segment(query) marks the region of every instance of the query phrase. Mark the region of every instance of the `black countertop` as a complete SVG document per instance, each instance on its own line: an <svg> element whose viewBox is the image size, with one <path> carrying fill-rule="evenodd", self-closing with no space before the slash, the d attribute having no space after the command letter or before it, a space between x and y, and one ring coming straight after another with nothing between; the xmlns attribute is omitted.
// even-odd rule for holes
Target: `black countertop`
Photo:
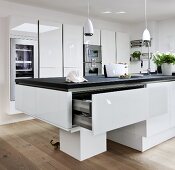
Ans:
<svg viewBox="0 0 175 170"><path fill-rule="evenodd" d="M170 81L175 81L175 76L168 76L158 75L154 74L156 75L146 75L142 77L137 77L128 79L112 78L106 78L103 76L97 76L85 77L88 81L89 82L77 83L69 83L64 80L66 79L61 77L53 78L41 78L21 79L16 79L16 84L19 84L28 86L32 86L36 87L52 89L64 91L73 91L80 88L88 88L104 86L119 85L124 85L130 84L128 85L135 84L144 84L157 82Z"/></svg>

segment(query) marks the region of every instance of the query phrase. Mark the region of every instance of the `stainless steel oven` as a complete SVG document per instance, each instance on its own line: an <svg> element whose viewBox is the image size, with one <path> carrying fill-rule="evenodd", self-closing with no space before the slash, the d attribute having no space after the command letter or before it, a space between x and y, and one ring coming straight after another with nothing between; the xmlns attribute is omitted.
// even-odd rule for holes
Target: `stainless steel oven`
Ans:
<svg viewBox="0 0 175 170"><path fill-rule="evenodd" d="M97 45L84 45L84 59L83 63L84 61L83 67L84 65L84 76L90 76L101 75L102 73L102 61L101 46Z"/></svg>

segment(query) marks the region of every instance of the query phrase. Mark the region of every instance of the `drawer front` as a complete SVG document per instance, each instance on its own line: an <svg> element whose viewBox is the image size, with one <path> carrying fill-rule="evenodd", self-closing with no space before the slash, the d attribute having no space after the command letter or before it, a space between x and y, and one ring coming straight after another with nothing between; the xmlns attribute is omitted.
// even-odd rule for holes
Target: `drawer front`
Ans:
<svg viewBox="0 0 175 170"><path fill-rule="evenodd" d="M138 89L122 91L108 93L98 94L92 95L92 128L93 132L95 135L99 134L119 128L145 120L148 118L148 95L146 87L141 89Z"/></svg>

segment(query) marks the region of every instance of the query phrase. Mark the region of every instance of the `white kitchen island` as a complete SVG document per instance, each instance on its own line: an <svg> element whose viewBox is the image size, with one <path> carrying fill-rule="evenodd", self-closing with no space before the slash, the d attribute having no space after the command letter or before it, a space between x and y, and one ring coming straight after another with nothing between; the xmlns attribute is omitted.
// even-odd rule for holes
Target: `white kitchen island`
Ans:
<svg viewBox="0 0 175 170"><path fill-rule="evenodd" d="M72 83L66 83L64 78L33 79L23 80L16 80L16 108L27 114L60 128L60 150L81 161L106 151L106 142L107 138L111 140L125 145L131 147L140 151L144 151L154 146L175 136L175 76L160 76L156 75L154 76L146 76L142 78L135 78L127 80L115 79L107 79L103 77L89 78L88 83L80 83L76 84Z"/></svg>

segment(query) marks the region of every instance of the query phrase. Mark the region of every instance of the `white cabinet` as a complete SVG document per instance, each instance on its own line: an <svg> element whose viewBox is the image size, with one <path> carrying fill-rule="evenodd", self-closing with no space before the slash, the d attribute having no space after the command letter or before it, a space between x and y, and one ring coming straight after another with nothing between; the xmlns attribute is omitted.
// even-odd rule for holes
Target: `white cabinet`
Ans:
<svg viewBox="0 0 175 170"><path fill-rule="evenodd" d="M41 21L40 26L40 76L41 78L46 77L60 77L63 75L62 70L63 70L62 67L62 24L57 24L59 23L54 24L50 24L42 23ZM48 31L44 30L43 31L44 27L47 28Z"/></svg>
<svg viewBox="0 0 175 170"><path fill-rule="evenodd" d="M95 135L110 131L119 128L145 120L148 118L148 95L147 90L146 88L143 88L139 89L129 90L106 93L96 94L92 95L92 128L93 132Z"/></svg>
<svg viewBox="0 0 175 170"><path fill-rule="evenodd" d="M28 113L31 115L29 116L34 116L36 113L36 89L35 87L31 87L23 86L16 85L15 87L16 95L16 103L15 101L16 108L20 110L24 113Z"/></svg>
<svg viewBox="0 0 175 170"><path fill-rule="evenodd" d="M52 90L39 88L35 88L37 89L36 94L37 94L36 101L37 106L36 109L36 117L37 117L42 120L61 128L66 129L72 128L72 94L69 92L64 92L56 90Z"/></svg>
<svg viewBox="0 0 175 170"><path fill-rule="evenodd" d="M72 93L70 92L64 92L56 90L32 87L28 86L16 85L16 108L31 116L42 120L55 126L63 129L68 130L73 127L72 126Z"/></svg>
<svg viewBox="0 0 175 170"><path fill-rule="evenodd" d="M79 70L80 70L80 74L83 75L83 27L81 26L71 25L65 24L63 27L63 38L64 56L64 68L75 68Z"/></svg>
<svg viewBox="0 0 175 170"><path fill-rule="evenodd" d="M72 71L78 71L79 74L82 75L82 69L78 67L65 67L64 70L64 77L65 77Z"/></svg>
<svg viewBox="0 0 175 170"><path fill-rule="evenodd" d="M148 119L148 97L146 88L137 89L120 91L106 93L92 94L92 109L90 109L92 113L92 131L94 135L104 134L109 131L122 127ZM63 129L68 130L72 127L72 93L55 90L26 86L20 85L16 85L17 98L16 99L16 107L25 113L42 120L54 125Z"/></svg>
<svg viewBox="0 0 175 170"><path fill-rule="evenodd" d="M98 29L94 29L94 33L93 36L84 36L84 44L96 45L100 45L100 30Z"/></svg>
<svg viewBox="0 0 175 170"><path fill-rule="evenodd" d="M171 95L172 87L171 89L172 85L171 82L166 82L162 83L162 82L160 83L148 84L147 86L148 90L149 100L149 118L146 122L147 132L147 136L151 136L157 134L170 128L171 110L171 103L172 99L170 93Z"/></svg>
<svg viewBox="0 0 175 170"><path fill-rule="evenodd" d="M128 34L126 33L117 32L116 36L116 40L117 56L117 63L125 63L129 64L130 60L130 39Z"/></svg>
<svg viewBox="0 0 175 170"><path fill-rule="evenodd" d="M172 87L171 90L172 88L171 95L171 127L175 127L175 82L173 82L171 83Z"/></svg>
<svg viewBox="0 0 175 170"><path fill-rule="evenodd" d="M103 67L105 64L116 63L116 47L115 32L111 31L103 30L101 32L101 37L102 53L102 61Z"/></svg>
<svg viewBox="0 0 175 170"><path fill-rule="evenodd" d="M159 83L149 84L147 85L149 96L149 116L151 117L158 116L164 114L168 114L170 111L170 92L171 82L165 82L163 83Z"/></svg>

